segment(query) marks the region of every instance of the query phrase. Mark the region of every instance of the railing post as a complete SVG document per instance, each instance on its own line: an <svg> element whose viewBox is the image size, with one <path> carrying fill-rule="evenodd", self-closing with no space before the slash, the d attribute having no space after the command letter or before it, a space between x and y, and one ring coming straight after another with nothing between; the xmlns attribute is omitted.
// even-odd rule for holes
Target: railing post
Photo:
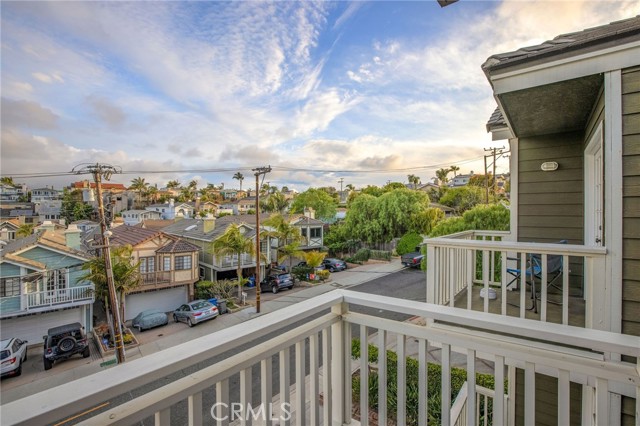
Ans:
<svg viewBox="0 0 640 426"><path fill-rule="evenodd" d="M427 263L426 286L426 303L436 303L436 285L437 287L436 278L436 251L434 246L427 244Z"/></svg>
<svg viewBox="0 0 640 426"><path fill-rule="evenodd" d="M608 303L610 293L606 287L605 272L605 257L601 256L595 257L585 256L584 260L585 264L585 275L584 279L585 283L585 327L595 329L609 331L610 327L609 315L607 315L609 309L610 303Z"/></svg>
<svg viewBox="0 0 640 426"><path fill-rule="evenodd" d="M331 424L335 426L341 426L350 422L350 411L347 405L347 401L346 388L345 377L350 368L346 363L345 330L346 326L343 321L338 321L331 326L331 399L332 415ZM348 308L346 303L342 302L333 306L331 310L333 314L342 316L347 312Z"/></svg>

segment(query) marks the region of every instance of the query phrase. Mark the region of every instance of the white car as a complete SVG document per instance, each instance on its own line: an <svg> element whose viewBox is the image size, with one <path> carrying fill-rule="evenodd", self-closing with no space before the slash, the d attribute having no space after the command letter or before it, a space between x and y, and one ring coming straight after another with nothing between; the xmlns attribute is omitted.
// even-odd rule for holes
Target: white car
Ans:
<svg viewBox="0 0 640 426"><path fill-rule="evenodd" d="M27 342L16 338L12 338L8 339L0 340L0 346L1 376L3 377L12 375L15 376L20 376L22 372L22 365L27 359Z"/></svg>

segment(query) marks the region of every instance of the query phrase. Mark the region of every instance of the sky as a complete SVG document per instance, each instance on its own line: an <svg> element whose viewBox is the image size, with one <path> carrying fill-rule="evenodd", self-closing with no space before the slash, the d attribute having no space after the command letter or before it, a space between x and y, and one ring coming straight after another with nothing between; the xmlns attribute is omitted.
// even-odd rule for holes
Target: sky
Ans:
<svg viewBox="0 0 640 426"><path fill-rule="evenodd" d="M87 162L114 165L123 171L110 179L128 186L138 176L162 189L169 180L238 188L240 182L232 178L237 171L245 176L243 187L255 185L254 168L272 166L263 182L302 191L309 187L351 185L384 185L387 181L406 182L410 173L428 182L437 169L457 164L461 173L482 173L484 148L508 146L507 141L492 141L485 126L496 104L480 65L491 55L541 43L555 36L640 15L640 1L483 1L463 0L442 9L435 0L421 1L319 2L284 1L186 2L1 2L1 120L0 173L32 188L47 185L59 188L90 176L62 175ZM508 172L508 158L497 162L498 172Z"/></svg>

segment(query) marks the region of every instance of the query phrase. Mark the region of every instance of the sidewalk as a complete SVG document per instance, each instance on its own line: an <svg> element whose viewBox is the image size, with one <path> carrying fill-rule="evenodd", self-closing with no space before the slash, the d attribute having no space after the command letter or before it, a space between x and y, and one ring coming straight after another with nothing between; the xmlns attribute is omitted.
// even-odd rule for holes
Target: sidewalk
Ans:
<svg viewBox="0 0 640 426"><path fill-rule="evenodd" d="M163 327L136 334L140 345L126 351L127 360L137 359L217 331L240 324L248 320L277 310L338 288L346 288L390 274L403 268L399 259L394 259L390 262L367 264L333 274L331 281L290 292L285 290L280 297L263 303L260 314L255 313L255 308L248 308L232 314L224 314L215 319L191 328L181 323L171 323ZM92 356L86 359L75 357L64 362L56 363L52 370L43 371L41 348L29 348L28 359L24 365L23 374L19 377L5 379L0 382L0 404L10 402L98 372L108 367L99 365L113 357L101 358L96 347L91 346Z"/></svg>

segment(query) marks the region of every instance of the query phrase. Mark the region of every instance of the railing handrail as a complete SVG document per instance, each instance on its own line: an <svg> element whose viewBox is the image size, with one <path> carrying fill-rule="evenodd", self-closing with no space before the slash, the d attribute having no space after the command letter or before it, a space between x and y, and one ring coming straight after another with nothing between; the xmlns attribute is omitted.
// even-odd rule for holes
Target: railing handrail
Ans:
<svg viewBox="0 0 640 426"><path fill-rule="evenodd" d="M309 317L325 310L342 300L342 294L338 291L332 291L298 303L287 309L280 309L269 314L269 322L258 316L241 324L221 330L129 362L118 368L113 368L93 374L90 380L83 380L66 383L58 386L56 392L44 391L3 405L3 423L12 424L41 424L50 423L52 411L60 418L71 415L93 406L96 400L106 400L113 397L211 358L261 337L295 322ZM30 414L27 423L24 419L26 413Z"/></svg>
<svg viewBox="0 0 640 426"><path fill-rule="evenodd" d="M606 255L607 251L606 247L601 247L580 245L549 243L521 242L499 241L473 240L467 240L443 237L438 237L427 240L424 244L427 246L482 250L497 251L502 252L506 251L511 252L521 252L545 254L554 254L574 256L602 256Z"/></svg>

